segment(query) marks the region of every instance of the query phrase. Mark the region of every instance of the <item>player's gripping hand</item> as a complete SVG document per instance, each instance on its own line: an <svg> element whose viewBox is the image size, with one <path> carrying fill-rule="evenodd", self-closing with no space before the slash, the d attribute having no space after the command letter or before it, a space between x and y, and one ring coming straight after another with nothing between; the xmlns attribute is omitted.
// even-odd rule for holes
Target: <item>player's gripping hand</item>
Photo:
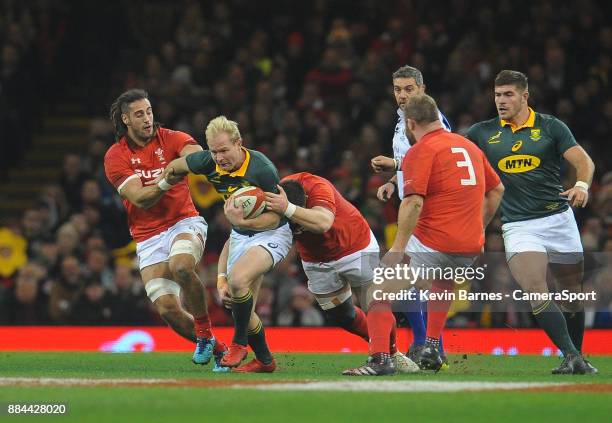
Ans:
<svg viewBox="0 0 612 423"><path fill-rule="evenodd" d="M224 209L224 213L226 217L231 224L236 227L240 227L244 221L243 209L235 203L233 196L225 200Z"/></svg>
<svg viewBox="0 0 612 423"><path fill-rule="evenodd" d="M146 186L153 185L157 185L160 181L164 180L170 185L174 185L180 181L184 176L177 176L174 172L173 168L168 167L164 169L164 172L153 180L145 182L144 185Z"/></svg>
<svg viewBox="0 0 612 423"><path fill-rule="evenodd" d="M396 163L394 159L386 156L379 155L371 159L371 165L375 173L379 173L385 171L392 171L396 170Z"/></svg>
<svg viewBox="0 0 612 423"><path fill-rule="evenodd" d="M560 196L568 197L567 198L569 202L572 207L577 207L579 206L583 208L587 205L589 197L588 190L579 186L575 186L565 191L560 194Z"/></svg>
<svg viewBox="0 0 612 423"><path fill-rule="evenodd" d="M164 172L162 176L163 176L169 184L174 185L179 182L184 178L184 175L180 175L176 174L174 167L169 166L164 169Z"/></svg>
<svg viewBox="0 0 612 423"><path fill-rule="evenodd" d="M280 185L277 186L279 190L279 194L269 192L265 192L266 209L274 212L280 215L283 215L287 209L289 202L286 193Z"/></svg>
<svg viewBox="0 0 612 423"><path fill-rule="evenodd" d="M387 182L378 188L377 194L377 198L382 201L385 202L389 200L391 198L395 191L395 185L391 182Z"/></svg>

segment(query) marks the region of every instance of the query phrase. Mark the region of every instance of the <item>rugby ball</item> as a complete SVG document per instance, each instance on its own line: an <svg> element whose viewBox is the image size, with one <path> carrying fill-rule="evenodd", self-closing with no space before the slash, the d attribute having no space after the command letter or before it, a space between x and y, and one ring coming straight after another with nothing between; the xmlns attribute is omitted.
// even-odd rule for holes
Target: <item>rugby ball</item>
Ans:
<svg viewBox="0 0 612 423"><path fill-rule="evenodd" d="M243 211L243 217L246 219L254 218L262 214L265 208L265 196L264 192L261 188L254 186L247 186L249 187L244 187L236 191L231 197L237 207L242 207Z"/></svg>

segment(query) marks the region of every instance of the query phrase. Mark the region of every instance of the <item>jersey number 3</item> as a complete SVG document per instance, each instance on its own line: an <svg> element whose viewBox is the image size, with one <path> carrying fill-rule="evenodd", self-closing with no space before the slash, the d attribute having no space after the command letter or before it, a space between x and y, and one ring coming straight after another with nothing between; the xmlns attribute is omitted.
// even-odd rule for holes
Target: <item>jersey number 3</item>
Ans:
<svg viewBox="0 0 612 423"><path fill-rule="evenodd" d="M455 154L462 154L465 160L456 162L457 167L467 167L468 171L469 177L468 179L461 179L461 186L467 186L476 185L476 178L474 168L470 156L465 148L457 147L452 147L451 152Z"/></svg>

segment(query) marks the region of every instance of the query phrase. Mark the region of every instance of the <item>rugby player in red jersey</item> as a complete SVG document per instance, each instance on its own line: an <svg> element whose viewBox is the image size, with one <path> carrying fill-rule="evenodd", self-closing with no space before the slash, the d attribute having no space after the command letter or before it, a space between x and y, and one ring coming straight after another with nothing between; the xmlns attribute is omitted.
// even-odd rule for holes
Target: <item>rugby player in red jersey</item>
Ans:
<svg viewBox="0 0 612 423"><path fill-rule="evenodd" d="M404 109L407 129L414 135L415 145L410 148L403 160L402 169L404 173L404 194L398 216L398 229L393 245L383 259L385 265L396 264L403 259L404 253L410 257L410 266L417 269L454 269L471 267L484 244L484 229L491 220L500 204L504 189L497 175L480 149L464 137L446 131L440 121L435 101L427 95L418 95L409 99ZM436 294L436 299L429 299L427 307L428 311L426 341L426 347L419 352L416 362L423 369L439 370L443 364L439 351L439 339L445 324L452 297L448 292L453 292L453 280L424 279L424 286L431 284L431 293Z"/></svg>
<svg viewBox="0 0 612 423"><path fill-rule="evenodd" d="M117 142L106 151L104 163L107 178L120 194L127 212L130 231L136 245L140 271L146 292L162 318L181 336L196 343L193 361L197 364L207 364L214 354L217 361L222 356L225 346L217 341L213 335L207 309L205 289L196 272L196 268L203 254L207 231L207 223L198 214L191 198L187 183L184 179L172 186L164 178L160 178L166 166L174 159L203 150L189 134L160 127L154 120L153 111L146 92L139 89L132 89L121 94L111 106L110 117L113 123ZM183 289L186 308L181 305L180 293Z"/></svg>
<svg viewBox="0 0 612 423"><path fill-rule="evenodd" d="M301 257L304 270L308 278L308 288L313 293L328 319L334 324L369 341L370 362L359 369L353 369L350 374L371 376L395 373L397 367L404 372L413 372L419 370L415 364L395 348L395 320L388 304L368 300L367 290L372 286L373 270L379 263L379 245L367 222L360 212L337 191L329 180L306 172L286 176L279 185L279 194L266 192L266 208L289 219L298 251ZM367 317L361 309L353 305L352 293L358 298L360 305L368 310Z"/></svg>

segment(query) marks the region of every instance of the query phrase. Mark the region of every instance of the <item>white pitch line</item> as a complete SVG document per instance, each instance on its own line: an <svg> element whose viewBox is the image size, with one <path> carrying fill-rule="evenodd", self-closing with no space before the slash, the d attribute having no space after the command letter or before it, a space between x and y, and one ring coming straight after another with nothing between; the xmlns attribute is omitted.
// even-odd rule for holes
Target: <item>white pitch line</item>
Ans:
<svg viewBox="0 0 612 423"><path fill-rule="evenodd" d="M267 381L244 383L236 380L236 383L220 384L218 388L251 389L273 391L334 391L357 392L450 392L473 391L506 390L513 390L554 387L572 385L571 383L537 382L495 382L473 381L434 381L384 380L348 378L341 381L310 381L295 383ZM0 377L0 386L132 386L181 385L205 388L215 388L215 381L211 380L208 386L206 379L199 380L128 378L123 379L63 378Z"/></svg>
<svg viewBox="0 0 612 423"><path fill-rule="evenodd" d="M173 383L178 383L178 379L148 379L144 378L140 379L104 379L82 378L37 378L15 377L0 377L0 386L26 385L31 386L82 386L115 385L119 386L124 385L153 385Z"/></svg>
<svg viewBox="0 0 612 423"><path fill-rule="evenodd" d="M335 391L358 392L451 392L497 390L516 390L534 388L541 388L572 385L568 383L510 382L459 381L395 381L357 380L353 379L344 381L337 381L302 383L285 383L245 386L233 386L239 389L253 389L271 391Z"/></svg>

